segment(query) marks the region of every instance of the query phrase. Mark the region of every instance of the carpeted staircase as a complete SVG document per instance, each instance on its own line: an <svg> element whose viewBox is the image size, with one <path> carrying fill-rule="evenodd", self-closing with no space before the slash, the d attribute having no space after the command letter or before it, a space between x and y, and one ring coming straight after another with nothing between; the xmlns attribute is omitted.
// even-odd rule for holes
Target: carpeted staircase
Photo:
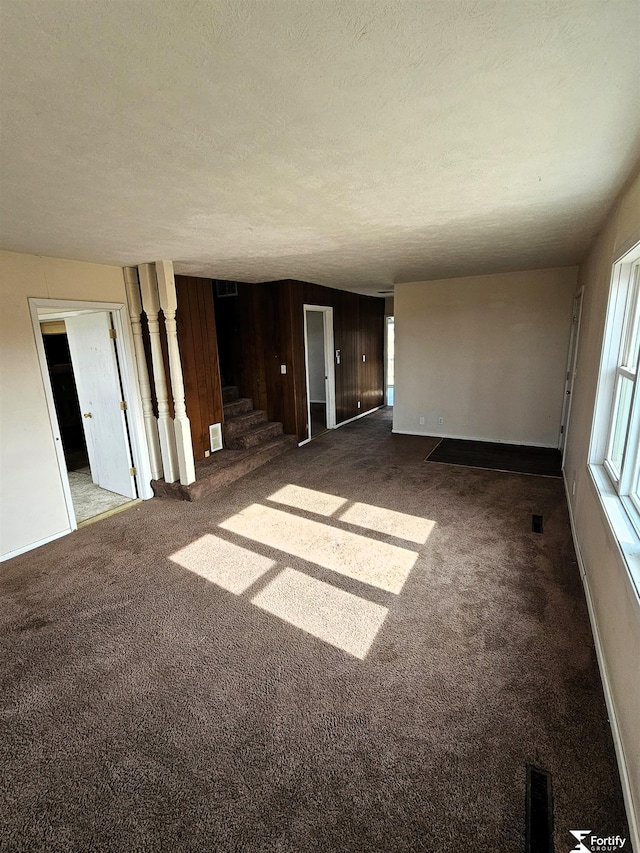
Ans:
<svg viewBox="0 0 640 853"><path fill-rule="evenodd" d="M178 482L168 484L164 480L152 481L152 487L156 496L191 501L210 495L287 451L297 446L297 436L284 435L282 423L268 421L266 412L254 409L252 399L240 397L239 389L234 386L223 387L224 423L223 427L224 449L214 453L208 458L196 461L196 482L185 487Z"/></svg>
<svg viewBox="0 0 640 853"><path fill-rule="evenodd" d="M224 417L224 443L227 448L237 450L245 450L262 445L283 435L283 427L281 423L267 421L267 412L260 410L254 410L252 399L240 397L239 390L236 386L228 386L223 389Z"/></svg>

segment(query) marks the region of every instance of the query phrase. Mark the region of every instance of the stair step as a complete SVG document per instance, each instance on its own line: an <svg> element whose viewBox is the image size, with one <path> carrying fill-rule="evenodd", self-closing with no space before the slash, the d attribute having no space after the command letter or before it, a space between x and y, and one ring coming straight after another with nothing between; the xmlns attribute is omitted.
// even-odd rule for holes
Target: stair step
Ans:
<svg viewBox="0 0 640 853"><path fill-rule="evenodd" d="M283 427L282 423L276 422L266 422L252 428L242 433L227 440L227 446L232 449L245 450L256 446L273 439L283 434Z"/></svg>
<svg viewBox="0 0 640 853"><path fill-rule="evenodd" d="M166 484L163 480L151 482L155 496L190 501L198 500L214 493L227 486L271 460L296 447L298 443L296 436L280 435L272 441L246 451L222 450L197 465L196 471L197 481L189 486L183 486L178 483Z"/></svg>
<svg viewBox="0 0 640 853"><path fill-rule="evenodd" d="M236 417L242 414L247 413L253 410L253 403L251 399L247 398L240 398L232 402L225 404L223 408L225 421Z"/></svg>
<svg viewBox="0 0 640 853"><path fill-rule="evenodd" d="M267 412L260 410L252 410L231 418L225 417L224 430L224 436L226 441L241 434L262 423L267 422Z"/></svg>
<svg viewBox="0 0 640 853"><path fill-rule="evenodd" d="M226 386L222 388L223 404L230 403L236 401L240 399L240 395L239 390L237 386Z"/></svg>

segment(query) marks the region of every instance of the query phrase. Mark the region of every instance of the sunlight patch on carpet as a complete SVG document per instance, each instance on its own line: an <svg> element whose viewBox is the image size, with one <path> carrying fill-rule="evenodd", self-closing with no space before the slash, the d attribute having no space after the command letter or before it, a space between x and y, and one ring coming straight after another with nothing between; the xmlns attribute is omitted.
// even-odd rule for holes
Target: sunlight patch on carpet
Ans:
<svg viewBox="0 0 640 853"><path fill-rule="evenodd" d="M211 534L206 534L183 548L170 555L169 559L186 569L199 575L209 581L234 594L241 594L275 565L275 561Z"/></svg>
<svg viewBox="0 0 640 853"><path fill-rule="evenodd" d="M268 497L268 500L281 504L325 516L331 516L347 503L346 499L330 494L290 484L280 489Z"/></svg>
<svg viewBox="0 0 640 853"><path fill-rule="evenodd" d="M383 623L388 611L385 607L365 600L291 568L286 568L251 600L256 606L300 629L360 659L364 659Z"/></svg>
<svg viewBox="0 0 640 853"><path fill-rule="evenodd" d="M258 504L254 504L220 524L221 528L295 556L351 578L396 594L400 592L418 557L418 552L375 540L347 531Z"/></svg>
<svg viewBox="0 0 640 853"><path fill-rule="evenodd" d="M337 518L341 521L420 544L425 544L435 525L434 521L368 504L360 503L354 503Z"/></svg>

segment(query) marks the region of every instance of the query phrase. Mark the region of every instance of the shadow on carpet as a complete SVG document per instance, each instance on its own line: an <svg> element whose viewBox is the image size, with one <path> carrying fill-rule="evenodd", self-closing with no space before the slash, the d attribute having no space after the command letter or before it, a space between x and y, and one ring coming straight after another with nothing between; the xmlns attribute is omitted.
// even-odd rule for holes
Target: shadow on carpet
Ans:
<svg viewBox="0 0 640 853"><path fill-rule="evenodd" d="M560 451L556 449L499 443L444 438L425 459L426 461L500 471L552 477L562 477L561 469L562 459Z"/></svg>

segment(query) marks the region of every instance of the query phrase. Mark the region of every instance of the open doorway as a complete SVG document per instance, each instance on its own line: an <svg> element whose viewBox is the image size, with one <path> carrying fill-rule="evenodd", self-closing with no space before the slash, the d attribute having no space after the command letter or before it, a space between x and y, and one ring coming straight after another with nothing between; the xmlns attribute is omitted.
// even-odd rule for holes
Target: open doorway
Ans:
<svg viewBox="0 0 640 853"><path fill-rule="evenodd" d="M386 390L385 401L387 406L394 406L394 368L395 346L395 324L393 316L386 316L385 341L385 386Z"/></svg>
<svg viewBox="0 0 640 853"><path fill-rule="evenodd" d="M139 485L138 472L134 459L143 456L144 441L135 422L136 403L131 410L129 401L137 399L130 386L132 377L123 335L122 322L118 312L100 308L72 308L46 300L32 300L32 314L45 390L70 522L71 529L119 510L148 495L147 490Z"/></svg>
<svg viewBox="0 0 640 853"><path fill-rule="evenodd" d="M305 355L308 415L308 439L315 437L328 429L335 429L335 379L333 361L333 311L332 307L304 305L304 314Z"/></svg>

